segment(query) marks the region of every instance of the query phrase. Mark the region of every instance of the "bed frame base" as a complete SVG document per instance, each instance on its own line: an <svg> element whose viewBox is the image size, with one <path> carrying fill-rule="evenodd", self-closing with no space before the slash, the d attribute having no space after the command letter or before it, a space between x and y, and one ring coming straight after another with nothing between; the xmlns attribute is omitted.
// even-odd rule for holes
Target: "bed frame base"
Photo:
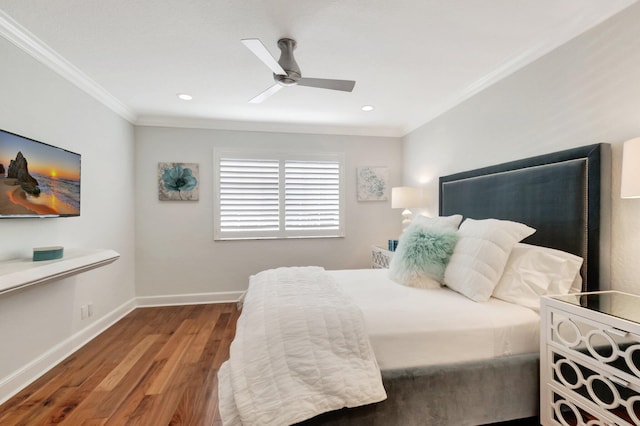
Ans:
<svg viewBox="0 0 640 426"><path fill-rule="evenodd" d="M344 409L323 414L300 424L305 426L330 425L368 426L400 424L406 426L473 426L538 416L539 359L537 354L526 354L499 358L492 361L475 362L413 369L389 370L381 372L388 399L382 402L366 406Z"/></svg>

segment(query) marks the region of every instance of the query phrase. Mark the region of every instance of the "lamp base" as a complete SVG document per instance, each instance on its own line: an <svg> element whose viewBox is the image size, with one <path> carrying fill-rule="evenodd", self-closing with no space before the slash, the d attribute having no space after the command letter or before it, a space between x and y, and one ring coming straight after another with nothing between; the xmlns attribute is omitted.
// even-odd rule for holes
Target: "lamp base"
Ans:
<svg viewBox="0 0 640 426"><path fill-rule="evenodd" d="M403 220L402 221L402 231L404 232L405 230L409 225L412 221L412 216L413 216L412 212L408 209L405 209L402 213Z"/></svg>

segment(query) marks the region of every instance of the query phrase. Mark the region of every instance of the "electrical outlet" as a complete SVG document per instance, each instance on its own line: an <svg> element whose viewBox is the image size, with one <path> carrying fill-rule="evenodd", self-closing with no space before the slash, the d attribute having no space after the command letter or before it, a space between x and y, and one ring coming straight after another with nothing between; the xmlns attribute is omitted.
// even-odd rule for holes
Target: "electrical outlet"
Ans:
<svg viewBox="0 0 640 426"><path fill-rule="evenodd" d="M93 305L91 301L87 306L87 315L88 317L92 317L93 315Z"/></svg>
<svg viewBox="0 0 640 426"><path fill-rule="evenodd" d="M88 316L88 309L87 305L82 305L80 310L81 320L83 320L87 318Z"/></svg>

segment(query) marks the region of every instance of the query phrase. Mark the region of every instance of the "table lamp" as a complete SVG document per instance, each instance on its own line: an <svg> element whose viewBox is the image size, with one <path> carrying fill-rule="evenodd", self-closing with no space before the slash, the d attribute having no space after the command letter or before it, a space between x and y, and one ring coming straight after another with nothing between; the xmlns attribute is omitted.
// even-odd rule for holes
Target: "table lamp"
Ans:
<svg viewBox="0 0 640 426"><path fill-rule="evenodd" d="M408 209L421 207L422 198L420 189L413 187L393 187L392 189L391 200L392 208L400 208L404 209L402 213L403 219L402 223L404 231L411 222L412 220L412 212Z"/></svg>

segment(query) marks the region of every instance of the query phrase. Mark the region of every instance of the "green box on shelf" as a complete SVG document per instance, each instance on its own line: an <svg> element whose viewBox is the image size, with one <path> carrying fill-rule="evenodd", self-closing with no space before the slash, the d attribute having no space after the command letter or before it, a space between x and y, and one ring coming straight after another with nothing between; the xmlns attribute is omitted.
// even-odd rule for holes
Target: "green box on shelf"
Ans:
<svg viewBox="0 0 640 426"><path fill-rule="evenodd" d="M42 261L60 259L63 257L63 252L64 248L61 246L54 246L50 247L41 247L33 249L33 261Z"/></svg>

